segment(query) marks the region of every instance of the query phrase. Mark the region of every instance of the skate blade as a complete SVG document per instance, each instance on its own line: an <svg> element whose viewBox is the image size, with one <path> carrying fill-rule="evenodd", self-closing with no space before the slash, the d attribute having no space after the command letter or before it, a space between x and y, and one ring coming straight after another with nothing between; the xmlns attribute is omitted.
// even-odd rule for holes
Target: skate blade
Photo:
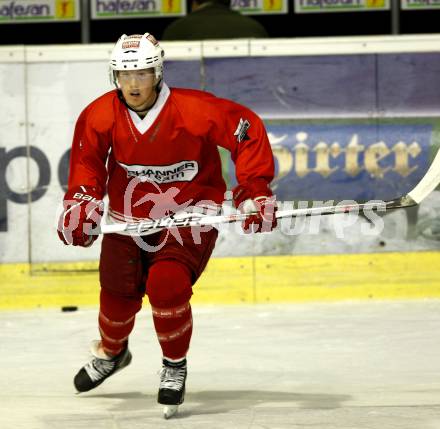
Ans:
<svg viewBox="0 0 440 429"><path fill-rule="evenodd" d="M168 419L172 417L177 414L178 410L178 405L165 405L163 409L163 415L165 419Z"/></svg>

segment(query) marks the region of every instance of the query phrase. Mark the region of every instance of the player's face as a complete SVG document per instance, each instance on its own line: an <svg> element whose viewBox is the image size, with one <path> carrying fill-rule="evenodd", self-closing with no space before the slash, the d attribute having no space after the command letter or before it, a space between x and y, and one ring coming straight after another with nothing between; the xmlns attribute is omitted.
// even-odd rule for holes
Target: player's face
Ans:
<svg viewBox="0 0 440 429"><path fill-rule="evenodd" d="M156 96L155 91L155 80L154 69L143 69L145 70L123 71L119 71L117 76L121 91L127 104L135 110L139 111L146 110L154 101Z"/></svg>

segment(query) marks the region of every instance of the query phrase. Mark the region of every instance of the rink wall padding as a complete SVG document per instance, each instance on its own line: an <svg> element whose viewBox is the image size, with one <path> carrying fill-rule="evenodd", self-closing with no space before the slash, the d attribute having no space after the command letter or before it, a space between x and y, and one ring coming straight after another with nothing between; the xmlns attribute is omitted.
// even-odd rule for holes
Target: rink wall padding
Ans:
<svg viewBox="0 0 440 429"><path fill-rule="evenodd" d="M316 202L350 200L362 201L397 198L412 189L425 173L440 143L440 86L437 79L440 66L440 35L399 35L326 38L186 41L163 43L165 54L165 81L172 87L202 89L251 107L264 121L275 158L275 177L271 184L279 201ZM68 180L70 149L75 123L81 111L95 98L112 89L108 76L108 60L113 44L75 44L71 45L0 46L0 75L4 81L0 88L0 261L4 263L51 263L55 261L93 261L99 258L99 246L79 250L70 246L61 246L55 230ZM440 210L423 202L420 219L402 220L398 233L405 248L396 246L387 250L434 250L438 245L437 226ZM350 252L347 240L334 240L334 234L323 234L321 250L332 249L335 253ZM222 151L222 170L229 190L235 186L235 169L227 151ZM302 239L300 248L292 242L281 253L316 253L315 241ZM422 236L416 243L406 242L404 230L409 226ZM228 247L235 248L242 238L231 234ZM242 252L239 256L254 255L252 248ZM372 246L361 251L374 252L377 248Z"/></svg>
<svg viewBox="0 0 440 429"><path fill-rule="evenodd" d="M408 253L396 253L294 256L272 256L229 258L213 258L194 288L193 304L239 304L350 300L440 298L440 254L436 252L412 252ZM78 262L77 263L25 264L0 264L0 310L35 308L54 308L66 306L90 307L98 305L98 262Z"/></svg>

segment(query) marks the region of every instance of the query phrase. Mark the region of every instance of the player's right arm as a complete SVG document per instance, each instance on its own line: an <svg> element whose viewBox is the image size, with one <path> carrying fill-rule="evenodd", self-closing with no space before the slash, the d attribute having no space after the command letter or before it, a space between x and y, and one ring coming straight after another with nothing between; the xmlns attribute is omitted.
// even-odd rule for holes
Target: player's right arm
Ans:
<svg viewBox="0 0 440 429"><path fill-rule="evenodd" d="M85 186L94 188L101 198L104 196L106 187L107 177L106 163L110 147L111 135L111 127L109 127L105 120L99 118L100 114L98 108L94 109L93 104L82 112L77 121L74 134L71 152L68 185L69 190L79 186Z"/></svg>
<svg viewBox="0 0 440 429"><path fill-rule="evenodd" d="M110 133L105 124L100 118L98 109L92 104L82 112L76 123L71 152L68 188L63 200L63 212L60 217L58 225L58 236L67 245L89 247L98 236L89 234L90 229L99 225L103 212L103 206L102 199L105 193L107 178L106 163L110 146Z"/></svg>

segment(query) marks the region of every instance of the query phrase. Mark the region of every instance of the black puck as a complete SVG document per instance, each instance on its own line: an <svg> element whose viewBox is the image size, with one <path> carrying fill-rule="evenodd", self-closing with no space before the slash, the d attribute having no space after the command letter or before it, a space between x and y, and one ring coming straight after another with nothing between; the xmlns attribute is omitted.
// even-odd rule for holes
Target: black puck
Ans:
<svg viewBox="0 0 440 429"><path fill-rule="evenodd" d="M71 312L79 310L77 306L62 306L61 308L62 312Z"/></svg>

